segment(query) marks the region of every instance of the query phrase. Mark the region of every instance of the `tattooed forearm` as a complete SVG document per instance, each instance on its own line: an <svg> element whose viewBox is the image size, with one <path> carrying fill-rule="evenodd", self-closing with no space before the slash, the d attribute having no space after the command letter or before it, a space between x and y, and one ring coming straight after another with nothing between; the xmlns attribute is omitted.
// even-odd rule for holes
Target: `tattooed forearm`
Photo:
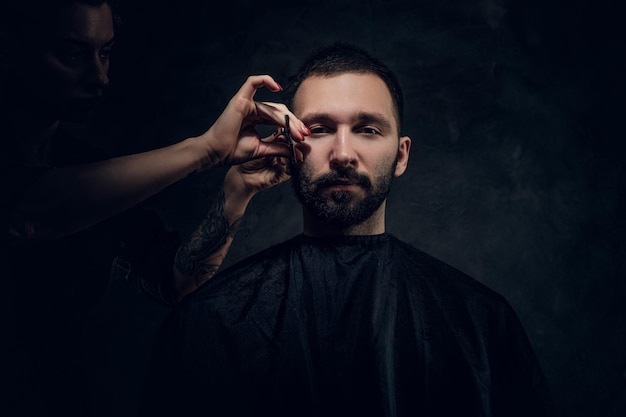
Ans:
<svg viewBox="0 0 626 417"><path fill-rule="evenodd" d="M214 276L217 272L220 266L220 264L205 263L201 262L198 267L196 276L194 278L197 285L201 285L208 280Z"/></svg>
<svg viewBox="0 0 626 417"><path fill-rule="evenodd" d="M223 257L220 253L228 242L228 237L233 237L240 223L241 218L235 218L231 225L224 210L225 200L223 189L218 195L215 202L207 216L193 233L185 244L181 245L176 257L176 267L181 273L194 279L196 284L200 284L211 278L218 270Z"/></svg>

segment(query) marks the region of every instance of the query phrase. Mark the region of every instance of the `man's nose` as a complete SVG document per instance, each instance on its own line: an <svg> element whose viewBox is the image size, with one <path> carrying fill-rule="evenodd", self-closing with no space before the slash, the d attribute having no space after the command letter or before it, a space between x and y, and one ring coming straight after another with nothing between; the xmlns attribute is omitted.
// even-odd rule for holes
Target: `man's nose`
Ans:
<svg viewBox="0 0 626 417"><path fill-rule="evenodd" d="M354 148L354 139L350 129L338 129L335 137L333 140L333 144L330 157L330 168L353 166L356 167L357 163L357 155Z"/></svg>

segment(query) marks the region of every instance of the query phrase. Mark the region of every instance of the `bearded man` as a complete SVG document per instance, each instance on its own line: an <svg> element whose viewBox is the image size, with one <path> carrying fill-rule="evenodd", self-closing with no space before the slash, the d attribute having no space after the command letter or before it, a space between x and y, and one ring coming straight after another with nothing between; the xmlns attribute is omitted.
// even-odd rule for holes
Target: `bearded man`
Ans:
<svg viewBox="0 0 626 417"><path fill-rule="evenodd" d="M313 53L287 87L288 107L311 131L304 141L295 145L297 156L291 167L292 183L303 208L303 233L248 258L222 272L182 302L159 339L143 402L144 415L274 416L552 416L551 401L541 369L522 325L508 302L503 297L467 275L385 232L386 199L393 179L406 171L412 139L401 135L403 100L400 85L390 69L365 51L352 45L335 44Z"/></svg>

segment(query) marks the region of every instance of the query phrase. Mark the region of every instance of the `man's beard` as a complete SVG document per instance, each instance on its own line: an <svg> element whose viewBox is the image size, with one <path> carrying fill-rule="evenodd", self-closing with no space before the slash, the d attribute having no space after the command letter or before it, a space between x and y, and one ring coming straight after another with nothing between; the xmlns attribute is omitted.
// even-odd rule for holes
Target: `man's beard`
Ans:
<svg viewBox="0 0 626 417"><path fill-rule="evenodd" d="M394 161L389 169L378 173L372 182L368 176L357 172L354 168L338 167L312 181L306 170L292 168L292 182L296 195L303 205L312 215L334 227L345 228L360 224L372 216L380 207L385 200L390 191L392 181L396 166ZM340 191L324 192L326 187L339 184L341 180L349 181L364 189L365 197L361 198L350 191Z"/></svg>

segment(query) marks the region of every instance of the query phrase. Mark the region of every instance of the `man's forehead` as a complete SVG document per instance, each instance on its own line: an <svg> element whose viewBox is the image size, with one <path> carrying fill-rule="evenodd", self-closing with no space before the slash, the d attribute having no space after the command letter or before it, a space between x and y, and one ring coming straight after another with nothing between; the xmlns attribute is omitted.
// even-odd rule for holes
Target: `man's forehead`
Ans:
<svg viewBox="0 0 626 417"><path fill-rule="evenodd" d="M305 118L309 115L321 114L338 116L372 114L379 115L390 120L396 120L392 96L385 82L375 74L367 73L346 72L341 74L325 75L317 75L304 79L293 97L294 111L299 118Z"/></svg>

